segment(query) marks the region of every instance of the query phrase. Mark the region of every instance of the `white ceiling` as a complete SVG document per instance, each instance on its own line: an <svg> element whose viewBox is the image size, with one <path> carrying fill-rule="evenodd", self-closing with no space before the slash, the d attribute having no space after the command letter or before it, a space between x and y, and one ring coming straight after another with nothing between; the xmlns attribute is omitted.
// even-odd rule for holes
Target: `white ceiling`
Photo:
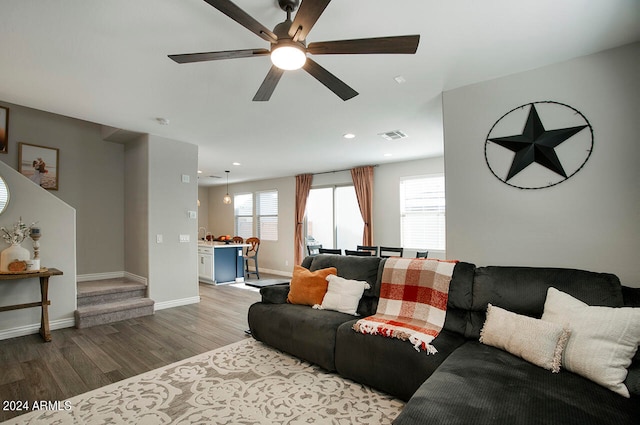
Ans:
<svg viewBox="0 0 640 425"><path fill-rule="evenodd" d="M269 47L266 42L201 0L1 0L0 11L0 100L132 131L149 133L199 145L199 168L204 171L201 184L218 184L226 181L205 178L210 175L224 176L224 170L231 170L229 181L234 182L343 169L358 166L442 155L441 91L554 63L640 40L640 1L636 0L333 0L310 33L306 42L398 35L421 34L420 44L416 55L352 55L314 56L315 60L359 92L359 96L344 102L303 70L286 72L269 102L251 102L271 65L268 56L178 65L166 56L171 54ZM275 0L235 0L236 4L269 29L285 19ZM377 134L400 129L410 137L389 143ZM155 119L165 117L171 124L162 127ZM356 139L344 140L343 133L356 133ZM395 76L404 76L406 83L396 84Z"/></svg>

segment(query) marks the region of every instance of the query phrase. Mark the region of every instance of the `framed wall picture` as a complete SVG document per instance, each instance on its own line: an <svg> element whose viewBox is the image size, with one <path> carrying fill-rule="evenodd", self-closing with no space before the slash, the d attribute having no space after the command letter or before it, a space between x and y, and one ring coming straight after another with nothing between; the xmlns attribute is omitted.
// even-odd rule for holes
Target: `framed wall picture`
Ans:
<svg viewBox="0 0 640 425"><path fill-rule="evenodd" d="M19 172L43 188L50 190L58 190L59 170L59 149L29 144L21 142L19 144Z"/></svg>
<svg viewBox="0 0 640 425"><path fill-rule="evenodd" d="M7 153L8 144L9 140L8 141L9 119L9 108L3 107L0 106L0 153Z"/></svg>

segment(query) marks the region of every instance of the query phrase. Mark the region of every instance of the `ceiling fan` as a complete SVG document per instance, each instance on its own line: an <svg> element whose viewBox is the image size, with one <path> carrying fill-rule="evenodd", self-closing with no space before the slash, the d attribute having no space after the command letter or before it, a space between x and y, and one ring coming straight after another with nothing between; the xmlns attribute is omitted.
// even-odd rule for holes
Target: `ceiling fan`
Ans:
<svg viewBox="0 0 640 425"><path fill-rule="evenodd" d="M290 70L302 68L345 101L354 97L359 93L307 56L307 53L312 55L333 54L414 54L418 46L420 35L397 36L335 41L313 42L307 46L305 40L311 29L330 2L330 0L305 0L300 4L300 0L278 0L279 6L287 13L287 19L277 25L272 31L265 27L229 0L203 0L271 44L270 49L250 49L169 55L171 59L179 64L270 55L273 64L266 77L254 97L252 101L268 101L285 70ZM291 13L301 4L292 23Z"/></svg>

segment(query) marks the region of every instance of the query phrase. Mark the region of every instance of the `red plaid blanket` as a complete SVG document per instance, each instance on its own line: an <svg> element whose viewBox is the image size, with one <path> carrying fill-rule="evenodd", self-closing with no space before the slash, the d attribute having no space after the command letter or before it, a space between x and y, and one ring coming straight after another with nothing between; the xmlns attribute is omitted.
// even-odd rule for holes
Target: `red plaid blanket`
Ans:
<svg viewBox="0 0 640 425"><path fill-rule="evenodd" d="M447 261L400 258L393 257L386 260L383 270L379 302L376 314L359 320L353 327L355 331L365 334L381 335L410 341L417 351L424 350L429 354L434 354L438 351L431 343L438 335L444 325L450 281L456 261Z"/></svg>

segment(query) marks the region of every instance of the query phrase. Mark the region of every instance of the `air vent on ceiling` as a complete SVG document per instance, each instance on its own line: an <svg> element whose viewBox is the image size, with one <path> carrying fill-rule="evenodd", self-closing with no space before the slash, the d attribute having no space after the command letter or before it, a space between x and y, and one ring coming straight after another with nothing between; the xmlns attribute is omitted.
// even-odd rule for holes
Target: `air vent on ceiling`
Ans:
<svg viewBox="0 0 640 425"><path fill-rule="evenodd" d="M223 177L219 176L212 175L207 177L217 179L219 179Z"/></svg>
<svg viewBox="0 0 640 425"><path fill-rule="evenodd" d="M399 130L394 130L396 131L392 131L383 133L379 133L379 137L380 136L387 140L396 140L406 138L408 137L405 133Z"/></svg>

